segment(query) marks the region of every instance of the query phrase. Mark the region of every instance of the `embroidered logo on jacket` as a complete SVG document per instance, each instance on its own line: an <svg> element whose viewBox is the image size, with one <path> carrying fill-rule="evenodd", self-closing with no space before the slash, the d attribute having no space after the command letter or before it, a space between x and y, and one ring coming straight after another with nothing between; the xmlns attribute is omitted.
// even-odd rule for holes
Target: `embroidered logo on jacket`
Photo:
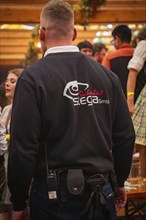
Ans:
<svg viewBox="0 0 146 220"><path fill-rule="evenodd" d="M87 83L83 83L75 81L68 82L64 89L63 96L64 96L72 100L75 106L82 105L94 106L92 105L95 104L109 104L109 100L102 99L104 92L103 90L98 90L94 89L92 92L89 88L89 85Z"/></svg>

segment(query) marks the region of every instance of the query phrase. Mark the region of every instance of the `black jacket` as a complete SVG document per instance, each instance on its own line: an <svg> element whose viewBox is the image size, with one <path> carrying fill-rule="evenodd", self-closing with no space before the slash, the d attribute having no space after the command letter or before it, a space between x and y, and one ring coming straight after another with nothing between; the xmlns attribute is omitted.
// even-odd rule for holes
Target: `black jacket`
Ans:
<svg viewBox="0 0 146 220"><path fill-rule="evenodd" d="M124 182L128 175L132 156L134 140L134 132L131 119L128 110L125 97L124 96L117 76L92 59L78 52L68 52L64 53L55 53L49 54L24 71L18 81L13 106L11 126L11 137L8 176L9 185L12 196L12 200L15 210L22 210L25 206L25 202L27 198L30 184L32 177L39 178L45 178L46 173L45 160L45 152L44 141L46 141L49 168L56 169L70 167L81 167L86 174L101 173L107 173L115 167L119 186L123 186Z"/></svg>

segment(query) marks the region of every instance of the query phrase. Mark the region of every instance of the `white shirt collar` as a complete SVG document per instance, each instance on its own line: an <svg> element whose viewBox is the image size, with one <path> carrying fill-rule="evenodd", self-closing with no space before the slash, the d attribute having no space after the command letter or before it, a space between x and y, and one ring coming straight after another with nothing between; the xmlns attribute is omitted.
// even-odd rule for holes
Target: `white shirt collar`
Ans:
<svg viewBox="0 0 146 220"><path fill-rule="evenodd" d="M58 46L50 48L45 52L44 57L51 53L55 53L70 52L79 52L79 51L78 47L74 46Z"/></svg>

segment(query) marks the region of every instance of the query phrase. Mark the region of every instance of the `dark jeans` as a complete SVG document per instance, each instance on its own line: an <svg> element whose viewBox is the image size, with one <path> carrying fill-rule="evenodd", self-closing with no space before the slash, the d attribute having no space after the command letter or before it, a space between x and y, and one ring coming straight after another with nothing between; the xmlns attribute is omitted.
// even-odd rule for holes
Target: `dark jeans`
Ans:
<svg viewBox="0 0 146 220"><path fill-rule="evenodd" d="M49 199L48 198L47 187L45 181L44 182L38 181L35 180L32 185L31 189L30 198L30 214L31 220L90 220L94 219L87 214L88 210L86 209L87 205L88 204L91 197L91 192L84 193L83 195L77 197L69 195L66 184L65 182L59 186L59 202L55 203L51 203ZM96 199L96 203L93 205L97 211L96 214L96 219L99 220L110 220L110 219L103 210L100 205L99 200L99 195ZM110 200L110 202L112 206L114 202L114 198L111 202ZM109 191L109 187L107 188L105 189Z"/></svg>

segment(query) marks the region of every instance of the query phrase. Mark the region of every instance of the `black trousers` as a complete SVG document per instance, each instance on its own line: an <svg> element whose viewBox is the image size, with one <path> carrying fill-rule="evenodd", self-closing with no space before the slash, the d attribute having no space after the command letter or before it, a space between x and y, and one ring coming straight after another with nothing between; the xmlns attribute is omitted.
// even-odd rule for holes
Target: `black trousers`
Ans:
<svg viewBox="0 0 146 220"><path fill-rule="evenodd" d="M68 192L66 184L66 182L64 182L59 185L58 194L59 200L55 203L51 203L48 197L48 193L47 186L45 181L39 181L35 180L32 184L30 195L30 199L29 203L30 207L30 216L31 220L91 220L95 219L100 220L111 220L111 219L100 204L100 198L98 194L96 194L96 200L94 197L91 205L92 206L88 205L90 200L91 200L91 192L86 192L79 196L71 196ZM92 214L88 212L95 212L96 210L96 218L93 218ZM113 199L110 204L114 206L114 199ZM107 190L111 190L111 188L107 186ZM112 218L112 219L116 219L117 218Z"/></svg>

